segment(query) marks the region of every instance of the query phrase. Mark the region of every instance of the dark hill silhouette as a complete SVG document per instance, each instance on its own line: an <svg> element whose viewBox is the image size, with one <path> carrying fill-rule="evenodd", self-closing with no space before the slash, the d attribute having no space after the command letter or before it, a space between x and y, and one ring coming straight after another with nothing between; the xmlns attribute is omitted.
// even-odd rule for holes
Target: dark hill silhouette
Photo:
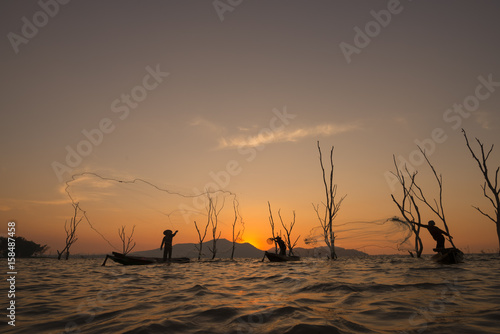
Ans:
<svg viewBox="0 0 500 334"><path fill-rule="evenodd" d="M236 243L234 258L257 258L263 256L263 251L256 248L252 245L248 243ZM195 246L199 244L189 243L185 243L181 244L177 244L173 245L172 257L181 257L198 258L198 251ZM232 243L226 239L220 239L217 243L217 253L216 258L230 258L232 247ZM130 254L135 256L156 257L163 257L163 251L158 248L151 250L134 252ZM202 258L211 257L211 253L208 248L212 246L212 241L203 242L203 253Z"/></svg>
<svg viewBox="0 0 500 334"><path fill-rule="evenodd" d="M234 258L262 258L264 251L259 249L248 243L237 243L235 249ZM198 258L198 252L195 247L197 244L192 243L174 244L172 255L174 257L181 257ZM323 246L312 249L300 248L294 248L294 254L305 257L326 257L329 251L327 247ZM230 258L232 247L232 243L226 239L220 239L217 243L218 252L217 253L216 258ZM339 257L359 257L368 256L368 254L355 250L347 249L336 247L336 252ZM132 252L129 255L149 257L163 257L163 251L158 248L150 250ZM202 258L208 258L212 256L208 248L212 246L212 240L203 243L203 254ZM268 250L274 252L274 247Z"/></svg>

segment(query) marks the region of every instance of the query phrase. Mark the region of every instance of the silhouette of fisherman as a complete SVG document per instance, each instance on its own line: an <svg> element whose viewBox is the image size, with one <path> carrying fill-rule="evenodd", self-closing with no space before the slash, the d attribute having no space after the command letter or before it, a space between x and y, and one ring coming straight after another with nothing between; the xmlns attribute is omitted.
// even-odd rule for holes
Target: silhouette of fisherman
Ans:
<svg viewBox="0 0 500 334"><path fill-rule="evenodd" d="M445 240L444 235L448 236L451 240L452 236L447 233L436 226L434 220L429 220L428 225L416 223L414 223L422 227L427 228L429 232L433 238L437 242L434 251L438 251L444 249Z"/></svg>
<svg viewBox="0 0 500 334"><path fill-rule="evenodd" d="M167 256L169 261L170 261L172 256L172 243L173 237L178 233L177 229L173 234L171 230L168 229L163 232L164 236L164 237L161 244L160 249L164 248L163 259L163 261L167 261Z"/></svg>
<svg viewBox="0 0 500 334"><path fill-rule="evenodd" d="M278 236L273 239L278 245L280 249L279 255L281 255L285 256L286 254L286 245L284 241Z"/></svg>

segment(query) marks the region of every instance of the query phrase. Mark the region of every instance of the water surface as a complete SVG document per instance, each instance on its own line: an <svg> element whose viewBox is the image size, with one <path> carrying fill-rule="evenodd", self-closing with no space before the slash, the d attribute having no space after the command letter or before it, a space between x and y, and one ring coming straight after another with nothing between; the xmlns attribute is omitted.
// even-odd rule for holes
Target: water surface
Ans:
<svg viewBox="0 0 500 334"><path fill-rule="evenodd" d="M308 259L295 263L270 263L252 259L149 266L122 266L109 261L105 267L101 267L102 259L72 259L65 261L50 259L18 259L16 288L16 328L8 327L4 311L0 331L11 333L460 333L500 333L500 259L498 255L467 255L465 263L454 265L441 265L433 263L428 258L418 259L396 256L376 256L364 258L339 259L333 262L317 259ZM4 307L9 301L4 293ZM4 280L2 291L8 290Z"/></svg>

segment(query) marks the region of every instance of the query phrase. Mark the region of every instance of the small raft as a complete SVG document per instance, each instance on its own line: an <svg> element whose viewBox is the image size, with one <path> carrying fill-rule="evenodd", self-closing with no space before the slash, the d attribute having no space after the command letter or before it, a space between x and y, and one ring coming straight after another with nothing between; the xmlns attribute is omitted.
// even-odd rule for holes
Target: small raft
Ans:
<svg viewBox="0 0 500 334"><path fill-rule="evenodd" d="M266 257L272 262L277 262L296 261L300 261L300 257L298 256L289 256L272 253L266 251L265 254Z"/></svg>
<svg viewBox="0 0 500 334"><path fill-rule="evenodd" d="M445 248L443 249L433 249L435 250L433 251L438 252L430 258L437 263L448 264L454 264L463 262L464 258L464 253L457 248Z"/></svg>
<svg viewBox="0 0 500 334"><path fill-rule="evenodd" d="M125 265L146 265L158 263L186 263L190 262L190 259L185 257L175 258L165 261L163 261L163 258L130 256L122 254L123 253L112 252L112 255L107 255L102 265L104 266L108 258L118 263Z"/></svg>

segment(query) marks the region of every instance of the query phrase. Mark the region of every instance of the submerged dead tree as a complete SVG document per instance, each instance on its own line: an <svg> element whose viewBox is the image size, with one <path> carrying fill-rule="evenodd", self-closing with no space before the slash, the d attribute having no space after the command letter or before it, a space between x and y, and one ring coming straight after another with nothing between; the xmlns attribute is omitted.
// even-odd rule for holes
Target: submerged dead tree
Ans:
<svg viewBox="0 0 500 334"><path fill-rule="evenodd" d="M234 220L232 226L232 248L231 255L230 259L232 260L234 259L234 255L236 243L236 241L240 239L240 235L242 232L243 231L239 230L236 235L235 234L235 228L239 215L237 205L237 203L235 199L233 202L234 216ZM240 219L241 221L241 216Z"/></svg>
<svg viewBox="0 0 500 334"><path fill-rule="evenodd" d="M442 174L438 175L433 165L432 165L425 152L420 146L417 146L428 164L432 171L439 188L439 203L435 198L433 201L434 205L430 203L428 199L426 198L422 189L418 184L414 182L415 189L413 189L413 194L422 202L433 212L435 213L442 222L445 228L446 233L450 236L449 240L453 248L456 248L454 244L449 230L444 211L443 200L443 181Z"/></svg>
<svg viewBox="0 0 500 334"><path fill-rule="evenodd" d="M272 238L274 241L276 237L275 230L275 225L273 217L272 212L271 206L269 201L268 200L269 217L269 221L271 228L272 234ZM275 251L276 255L278 253L278 249L276 248L278 247L276 242L274 242L275 247Z"/></svg>
<svg viewBox="0 0 500 334"><path fill-rule="evenodd" d="M199 241L198 245L195 245L195 247L198 251L198 260L200 260L202 255L202 249L203 243L207 233L208 227L210 223L210 211L207 220L207 222L204 229L203 236L200 231L200 230L197 225L196 221L194 221L194 224L198 234L199 240Z"/></svg>
<svg viewBox="0 0 500 334"><path fill-rule="evenodd" d="M497 235L499 242L499 255L500 253L500 186L498 181L500 166L497 167L493 177L489 173L487 161L493 149L494 145L491 145L490 149L486 152L483 144L479 139L475 138L479 146L481 156L479 158L471 147L465 131L466 130L462 129L463 134L465 138L467 146L472 156L477 163L484 177L484 183L482 186L484 196L489 200L495 211L494 215L490 215L478 207L474 206L473 207L484 216L496 224Z"/></svg>
<svg viewBox="0 0 500 334"><path fill-rule="evenodd" d="M70 220L69 225L67 219L64 226L66 234L65 246L61 251L57 250L58 256L59 261L62 257L65 253L65 259L68 260L70 253L70 248L78 239L76 235L76 230L83 217L77 220L78 213L79 209L79 203L73 204L74 210L74 216Z"/></svg>
<svg viewBox="0 0 500 334"><path fill-rule="evenodd" d="M122 253L125 255L131 252L136 245L136 243L132 240L135 229L135 225L134 225L131 232L130 236L127 237L125 230L126 226L121 226L121 227L118 231L119 236L122 242Z"/></svg>
<svg viewBox="0 0 500 334"><path fill-rule="evenodd" d="M295 211L293 211L293 221L291 222L289 227L284 223L281 214L281 209L279 209L278 214L281 224L285 230L285 234L282 239L284 239L285 244L288 249L288 255L293 257L293 249L298 241L300 236L296 238L294 242L292 242L291 234L295 223ZM269 216L269 220L271 228L272 234L272 239L268 239L268 242L271 243L273 239L275 246L275 253L278 254L278 248L277 243L275 240L278 235L281 239L281 230L277 236L275 230L275 225L274 221L270 202L268 200Z"/></svg>
<svg viewBox="0 0 500 334"><path fill-rule="evenodd" d="M211 220L213 207L212 206L212 199L209 194L207 194L208 204L206 208L207 212L207 222L204 229L203 236L196 222L195 220L194 222L195 228L196 228L199 240L199 244L194 246L198 251L198 260L200 260L203 253L202 252L203 243L207 233Z"/></svg>
<svg viewBox="0 0 500 334"><path fill-rule="evenodd" d="M334 184L334 169L333 156L334 146L331 147L330 156L330 166L329 179L327 180L325 169L323 165L322 155L320 145L318 140L317 144L319 155L320 166L321 166L326 198L326 202L322 202L324 209L324 215L320 211L321 208L319 204L313 207L321 224L323 231L324 240L330 251L330 259L334 261L337 257L335 250L335 233L333 230L333 221L336 217L340 209L340 207L346 196L346 194L337 201L337 184Z"/></svg>
<svg viewBox="0 0 500 334"><path fill-rule="evenodd" d="M288 248L288 254L289 256L293 256L293 249L296 245L296 244L300 237L300 234L296 239L292 244L291 233L295 224L295 220L296 216L295 215L295 211L293 211L293 220L290 224L289 228L288 229L285 223L284 223L280 213L280 210L278 210L278 215L280 219L282 225L285 230L285 242Z"/></svg>
<svg viewBox="0 0 500 334"><path fill-rule="evenodd" d="M415 235L415 252L417 257L420 258L423 250L423 244L419 234L420 233L421 226L413 223L414 222L421 224L421 217L419 208L413 194L413 187L415 184L415 179L417 172L410 173L406 165L405 168L405 172L401 171L398 167L395 156L393 156L394 163L396 168L396 172L392 173L398 180L402 188L402 198L399 202L391 193L391 198L398 208L406 222L410 222L412 230ZM411 251L410 254L413 258L413 254Z"/></svg>
<svg viewBox="0 0 500 334"><path fill-rule="evenodd" d="M218 217L224 206L224 198L222 205L218 209L218 199L216 196L214 200L209 193L208 198L209 204L208 202L209 207L211 206L209 218L210 224L212 228L212 236L213 238L212 243L212 247L209 247L209 249L212 254L212 260L215 259L217 251L217 242L221 235L221 231L217 231L218 225Z"/></svg>

